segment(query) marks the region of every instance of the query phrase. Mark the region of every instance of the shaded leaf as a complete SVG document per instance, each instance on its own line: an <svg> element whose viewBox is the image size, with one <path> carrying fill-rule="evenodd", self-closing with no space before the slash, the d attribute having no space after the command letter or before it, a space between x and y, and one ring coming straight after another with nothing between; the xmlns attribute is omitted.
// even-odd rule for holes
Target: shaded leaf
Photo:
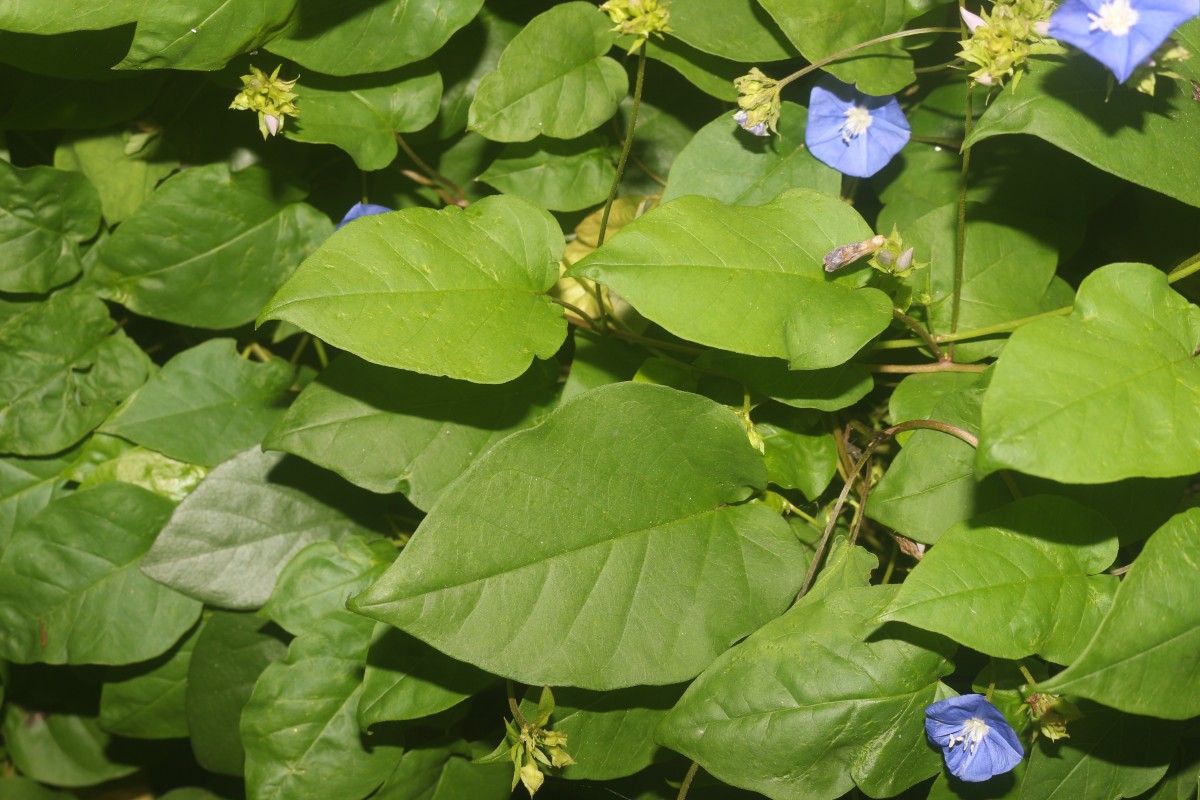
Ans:
<svg viewBox="0 0 1200 800"><path fill-rule="evenodd" d="M77 244L96 235L100 220L100 201L95 189L83 175L40 166L17 169L5 161L0 162L0 291L43 293L74 278L83 269Z"/></svg>
<svg viewBox="0 0 1200 800"><path fill-rule="evenodd" d="M114 69L156 69L219 70L239 55L256 49L282 28L298 0L265 0L253 3L238 3L225 0L189 0L185 3L165 2L146 2L138 13L136 33L128 54Z"/></svg>
<svg viewBox="0 0 1200 800"><path fill-rule="evenodd" d="M104 730L117 735L147 739L186 737L188 732L185 702L190 659L202 628L202 623L187 633L179 643L157 658L145 663L109 671L101 692L100 709L100 725Z"/></svg>
<svg viewBox="0 0 1200 800"><path fill-rule="evenodd" d="M100 727L95 717L68 713L46 713L40 710L24 709L11 702L6 705L3 731L8 757L23 775L53 786L70 787L87 787L127 775L137 770L137 765L117 754L108 755L112 740Z"/></svg>
<svg viewBox="0 0 1200 800"><path fill-rule="evenodd" d="M547 139L511 144L477 179L507 193L556 211L574 211L604 202L617 172L608 149L597 136L586 135L577 139L566 141Z"/></svg>
<svg viewBox="0 0 1200 800"><path fill-rule="evenodd" d="M164 155L159 147L150 157L141 152L135 156L126 154L125 149L130 141L130 134L88 131L66 136L53 153L56 169L77 171L88 179L98 192L104 218L110 224L120 223L130 216L145 199L151 195L158 183L179 167L179 162Z"/></svg>

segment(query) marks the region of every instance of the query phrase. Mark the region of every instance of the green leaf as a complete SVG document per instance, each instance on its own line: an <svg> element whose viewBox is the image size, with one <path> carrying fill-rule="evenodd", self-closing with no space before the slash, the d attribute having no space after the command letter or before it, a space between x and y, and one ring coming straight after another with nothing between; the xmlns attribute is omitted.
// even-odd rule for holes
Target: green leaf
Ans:
<svg viewBox="0 0 1200 800"><path fill-rule="evenodd" d="M342 230L301 266L294 277L282 287L259 317L259 324L272 318L289 321L334 345L381 365L484 383L506 383L526 371L533 358L550 358L562 343L566 325L561 311L544 293L556 282L563 245L560 229L547 212L514 197L489 197L466 208L449 207L439 211L417 208L363 218Z"/></svg>
<svg viewBox="0 0 1200 800"><path fill-rule="evenodd" d="M913 430L903 448L872 492L866 515L919 542L934 545L948 528L986 511L994 509L1013 499L1012 490L996 475L980 481L975 472L975 451L970 445L954 436L935 430ZM894 397L899 399L892 405L892 422L897 423L912 419L931 419L954 425L972 434L978 434L979 415L987 383L985 378L973 373L967 378L951 378L947 375L914 375L906 379Z"/></svg>
<svg viewBox="0 0 1200 800"><path fill-rule="evenodd" d="M788 59L795 56L795 50L774 23L753 0L674 0L670 5L670 26L672 35L694 47L712 54L737 61L750 63Z"/></svg>
<svg viewBox="0 0 1200 800"><path fill-rule="evenodd" d="M594 129L611 117L629 87L624 67L606 56L615 39L606 16L590 3L572 2L558 5L534 18L508 45L501 56L497 68L480 82L469 112L469 128L494 141L529 141L539 135L570 140Z"/></svg>
<svg viewBox="0 0 1200 800"><path fill-rule="evenodd" d="M914 15L903 0L866 0L850 5L842 0L759 0L761 4L804 57L813 63L859 43L902 30L906 21ZM827 66L823 69L846 83L855 83L861 91L870 95L894 94L915 80L912 61L902 46L903 40L893 40L860 50Z"/></svg>
<svg viewBox="0 0 1200 800"><path fill-rule="evenodd" d="M693 759L721 781L768 795L775 800L837 799L856 786L871 797L888 797L934 774L940 766L940 755L925 743L924 708L937 698L940 677L953 669L943 654L946 641L914 631L910 640L870 634L876 627L872 619L894 596L894 587L866 587L812 595L717 659L690 687L659 728L659 742Z"/></svg>
<svg viewBox="0 0 1200 800"><path fill-rule="evenodd" d="M1194 738L1183 738L1163 780L1147 795L1146 800L1192 800L1200 781L1200 743Z"/></svg>
<svg viewBox="0 0 1200 800"><path fill-rule="evenodd" d="M174 357L107 419L101 430L190 463L212 467L257 444L283 415L287 392L292 382L294 368L281 358L258 364L238 355L234 339L211 339Z"/></svg>
<svg viewBox="0 0 1200 800"><path fill-rule="evenodd" d="M50 34L81 30L97 30L112 27L137 20L143 11L145 0L116 0L98 5L90 0L65 0L51 5L14 3L0 7L0 30L27 33Z"/></svg>
<svg viewBox="0 0 1200 800"><path fill-rule="evenodd" d="M1200 159L1200 141L1190 133L1200 126L1200 105L1192 101L1190 93L1169 80L1162 80L1154 98L1131 90L1110 88L1107 68L1086 57L1076 57L1065 63L1036 62L1021 83L1019 92L998 93L965 142L967 146L997 135L1018 133L1035 135L1107 172L1196 206L1200 206L1200 176L1190 170L1173 169L1173 163L1192 163Z"/></svg>
<svg viewBox="0 0 1200 800"><path fill-rule="evenodd" d="M561 402L601 386L632 379L645 359L645 351L611 336L601 336L576 328L573 334L575 350L569 373L563 386Z"/></svg>
<svg viewBox="0 0 1200 800"><path fill-rule="evenodd" d="M16 168L0 160L0 265L0 291L42 293L75 277L82 268L77 244L94 236L100 224L100 201L95 189L83 175L45 167Z"/></svg>
<svg viewBox="0 0 1200 800"><path fill-rule="evenodd" d="M1099 796L1114 799L1135 797L1152 788L1165 773L1179 735L1179 728L1161 720L1123 714L1091 703L1079 703L1084 717L1069 724L1070 737L1054 743L1041 736L1032 748L1018 786L1017 796L1023 800L1051 800L1066 798Z"/></svg>
<svg viewBox="0 0 1200 800"><path fill-rule="evenodd" d="M1116 533L1104 516L1064 498L1045 495L1022 499L947 530L912 571L879 621L897 620L939 633L993 657L1015 660L1036 654L1058 664L1069 664L1077 658L1111 604L1119 580L1114 576L1096 574L1111 566L1117 551Z"/></svg>
<svg viewBox="0 0 1200 800"><path fill-rule="evenodd" d="M760 208L731 208L706 197L682 197L635 220L567 273L572 277L585 277L604 283L631 303L640 313L677 335L703 344L743 354L789 358L793 369L818 369L841 365L891 323L891 302L882 291L857 286L869 277L861 271L830 278L821 265L824 255L837 246L869 238L871 231L855 211L836 197L795 189Z"/></svg>
<svg viewBox="0 0 1200 800"><path fill-rule="evenodd" d="M134 447L99 465L88 473L78 488L88 488L112 481L119 481L135 485L156 493L177 504L201 482L208 470L202 467L171 459L157 452L139 447Z"/></svg>
<svg viewBox="0 0 1200 800"><path fill-rule="evenodd" d="M1057 267L1057 252L1038 232L1037 220L1020 213L969 203L965 231L965 252L961 282L957 330L972 330L1031 316L1056 307L1043 302ZM929 306L931 329L936 333L950 333L954 312L953 303L958 203L954 202L928 212L903 231L906 243L916 247L919 259L930 261L929 286L932 302ZM961 341L954 346L957 361L973 361L996 355L1004 345L1002 340Z"/></svg>
<svg viewBox="0 0 1200 800"><path fill-rule="evenodd" d="M0 799L5 800L74 800L75 796L68 793L49 789L31 779L15 776L11 777L0 778Z"/></svg>
<svg viewBox="0 0 1200 800"><path fill-rule="evenodd" d="M788 370L785 362L779 359L757 358L709 350L695 362L697 367L737 380L751 389L787 406L832 411L853 405L875 386L871 374L863 365L849 363L823 370Z"/></svg>
<svg viewBox="0 0 1200 800"><path fill-rule="evenodd" d="M315 630L328 630L332 618L347 620L348 624L361 625L361 618L345 609L346 598L358 593L367 587L396 556L396 548L391 542L379 540L369 543L360 537L351 537L338 544L327 540L311 543L290 560L280 575L270 598L259 613L296 636Z"/></svg>
<svg viewBox="0 0 1200 800"><path fill-rule="evenodd" d="M666 64L681 75L694 86L712 97L726 101L735 101L738 95L732 81L745 72L745 67L740 63L709 54L688 45L672 35L663 40L652 38L644 44L648 58ZM618 39L618 44L627 47L633 43L633 37L625 36Z"/></svg>
<svg viewBox="0 0 1200 800"><path fill-rule="evenodd" d="M266 800L319 796L362 797L375 790L396 767L403 749L380 733L365 741L354 719L362 689L361 669L371 628L370 620L363 619L355 636L348 627L332 640L311 632L292 641L286 660L271 663L261 675L243 712L240 729L246 752L246 783L248 796Z"/></svg>
<svg viewBox="0 0 1200 800"><path fill-rule="evenodd" d="M698 131L673 164L667 186L663 193L663 203L684 195L702 195L736 206L757 206L771 201L788 189L805 188L835 196L840 191L841 175L812 157L804 143L807 109L786 101L782 106L778 136L758 138L740 129L729 113L724 113Z"/></svg>
<svg viewBox="0 0 1200 800"><path fill-rule="evenodd" d="M67 479L60 475L70 463L71 454L37 458L25 458L14 456L0 457L0 553L6 548L13 533L53 500L66 492Z"/></svg>
<svg viewBox="0 0 1200 800"><path fill-rule="evenodd" d="M760 416L756 427L765 445L764 457L771 483L784 488L797 489L810 499L818 498L827 487L836 471L838 460L837 446L833 437L818 426L816 416L789 409L784 413L775 412Z"/></svg>
<svg viewBox="0 0 1200 800"><path fill-rule="evenodd" d="M94 278L107 297L140 314L185 325L215 329L230 328L250 321L297 266L333 229L327 217L305 204L283 200L275 195L270 172L252 167L235 173L222 163L189 168L167 180L103 244Z"/></svg>
<svg viewBox="0 0 1200 800"><path fill-rule="evenodd" d="M1163 273L1145 264L1112 264L1093 272L1080 284L1073 314L1034 322L1014 331L999 361L984 402L977 466L983 475L1005 467L1069 483L1103 483L1136 476L1161 477L1190 474L1200 470L1200 416L1194 413L1200 402L1200 367L1193 356L1200 341L1200 310L1170 289Z"/></svg>
<svg viewBox="0 0 1200 800"><path fill-rule="evenodd" d="M98 193L104 219L110 224L120 223L130 216L152 193L159 182L167 177L179 166L179 162L161 153L161 148L152 155L140 154L133 156L126 154L125 149L131 139L128 133L101 133L88 131L67 135L55 150L53 163L57 169L79 172L93 185Z"/></svg>
<svg viewBox="0 0 1200 800"><path fill-rule="evenodd" d="M90 295L61 291L42 302L0 300L0 375L5 376L0 386L0 452L24 455L44 455L58 452L79 441L106 417L120 401L145 381L151 362L125 333L117 328L103 303Z"/></svg>
<svg viewBox="0 0 1200 800"><path fill-rule="evenodd" d="M143 558L172 511L173 504L155 494L127 484L111 483L63 497L48 506L14 535L0 560L0 655L15 662L126 664L153 658L168 650L199 618L200 604L146 578L139 570Z"/></svg>
<svg viewBox="0 0 1200 800"><path fill-rule="evenodd" d="M210 771L237 776L243 773L244 752L239 730L241 714L260 675L270 663L286 656L287 648L278 629L254 615L214 611L201 631L192 654L187 676L186 715L192 749L199 764Z"/></svg>
<svg viewBox="0 0 1200 800"><path fill-rule="evenodd" d="M128 54L114 69L144 69L218 70L241 54L255 50L280 30L297 4L297 0L266 0L249 4L214 0L187 0L187 2L148 2L138 11L136 33Z"/></svg>
<svg viewBox="0 0 1200 800"><path fill-rule="evenodd" d="M555 211L575 211L602 203L607 196L617 172L608 149L596 135L586 135L570 141L542 139L508 145L501 154L478 179L507 194L513 195Z"/></svg>
<svg viewBox="0 0 1200 800"><path fill-rule="evenodd" d="M284 34L270 41L265 49L321 73L342 76L388 71L423 59L438 51L454 32L468 23L479 12L484 0L381 0L367 4L323 3L319 4L297 3L297 11Z"/></svg>
<svg viewBox="0 0 1200 800"><path fill-rule="evenodd" d="M653 385L628 383L601 387L562 405L538 427L511 435L481 458L456 482L454 500L438 502L390 570L365 593L351 600L351 608L406 630L453 657L526 683L603 689L640 684L667 684L692 677L732 642L778 614L796 591L803 548L780 518L759 504L736 505L766 481L765 468L734 413L704 398Z"/></svg>
<svg viewBox="0 0 1200 800"><path fill-rule="evenodd" d="M293 453L334 471L355 484L379 493L402 492L419 508L427 510L463 470L509 433L532 425L555 401L558 366L540 361L514 381L499 385L482 385L379 367L345 354L334 361L315 382L308 385L264 443L268 448Z"/></svg>
<svg viewBox="0 0 1200 800"><path fill-rule="evenodd" d="M423 718L451 708L495 682L495 677L469 664L453 659L421 641L389 625L377 622L371 641L363 683L363 693L358 706L357 717L360 727L364 730L377 723Z"/></svg>
<svg viewBox="0 0 1200 800"><path fill-rule="evenodd" d="M474 800L505 800L513 794L510 785L512 770L509 764L477 764L461 756L455 754L466 749L463 745L447 747L425 745L420 747L406 749L396 769L376 794L372 796L372 800L460 800L465 797Z"/></svg>
<svg viewBox="0 0 1200 800"><path fill-rule="evenodd" d="M438 114L442 88L441 76L427 63L385 73L338 78L316 75L304 77L296 90L300 95L301 116L284 130L287 138L303 142L334 144L350 155L362 171L382 170L393 162L398 154L397 135L426 128Z"/></svg>
<svg viewBox="0 0 1200 800"><path fill-rule="evenodd" d="M1089 698L1127 712L1171 719L1184 719L1200 714L1200 624L1200 614L1190 598L1197 579L1200 556L1200 509L1191 509L1174 517L1149 539L1120 586L1111 608L1082 655L1067 669L1043 685L1046 691L1062 692Z"/></svg>
<svg viewBox="0 0 1200 800"><path fill-rule="evenodd" d="M135 25L131 22L102 30L73 30L52 35L41 35L33 33L17 33L0 23L0 51L3 63L14 66L28 73L92 82L110 78L109 68L120 60L127 51L134 35ZM78 3L60 3L52 11L48 8L39 9L44 19ZM0 13L10 11L11 7L6 6Z"/></svg>
<svg viewBox="0 0 1200 800"><path fill-rule="evenodd" d="M203 623L186 634L182 640L161 656L145 663L108 671L101 693L100 708L100 724L104 730L117 735L147 739L186 737L188 733L185 701L190 660Z"/></svg>
<svg viewBox="0 0 1200 800"><path fill-rule="evenodd" d="M554 694L555 708L548 728L568 736L566 750L576 763L562 768L557 774L568 780L609 780L633 774L649 766L665 753L654 741L654 730L682 695L683 686L639 686L627 689L603 692L566 688L557 689ZM521 707L526 717L532 719L536 710L532 689Z"/></svg>
<svg viewBox="0 0 1200 800"><path fill-rule="evenodd" d="M278 577L291 558L309 544L322 540L341 542L353 535L371 536L371 532L342 509L357 506L356 512L363 515L378 504L321 470L281 454L267 454L255 447L214 469L194 492L181 502L145 559L142 570L155 580L197 599L230 609L254 609L266 602Z"/></svg>
<svg viewBox="0 0 1200 800"><path fill-rule="evenodd" d="M110 754L112 739L100 727L95 717L66 713L46 713L40 710L24 709L11 702L6 705L3 732L8 757L21 773L40 782L63 787L86 787L132 774L138 767L117 753Z"/></svg>
<svg viewBox="0 0 1200 800"><path fill-rule="evenodd" d="M464 130L467 124L470 104L481 80L496 68L501 54L515 35L521 30L521 26L503 18L488 8L482 8L474 20L458 32L452 40L433 57L444 82L440 114L435 129L441 138L447 138Z"/></svg>

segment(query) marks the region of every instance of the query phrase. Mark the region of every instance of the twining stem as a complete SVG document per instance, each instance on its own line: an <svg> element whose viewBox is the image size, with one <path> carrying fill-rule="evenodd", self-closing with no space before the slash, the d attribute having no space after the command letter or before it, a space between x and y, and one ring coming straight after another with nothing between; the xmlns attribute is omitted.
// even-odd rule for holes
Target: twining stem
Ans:
<svg viewBox="0 0 1200 800"><path fill-rule="evenodd" d="M466 202L466 194L462 187L443 175L419 157L400 134L395 134L398 145L413 162L416 166L454 195L455 199L454 204L463 206Z"/></svg>
<svg viewBox="0 0 1200 800"><path fill-rule="evenodd" d="M987 369L987 365L981 364L962 364L944 360L929 364L909 365L905 364L893 365L881 365L873 364L865 365L868 371L877 373L898 374L909 374L943 372L982 372Z"/></svg>
<svg viewBox="0 0 1200 800"><path fill-rule="evenodd" d="M1195 273L1200 271L1200 252L1187 259L1171 270L1167 278L1169 283L1174 283Z"/></svg>
<svg viewBox="0 0 1200 800"><path fill-rule="evenodd" d="M859 50L884 42L905 37L933 33L961 33L961 29L952 27L927 27L896 32L884 35L862 42L858 43L817 61L778 81L776 85L779 89L813 71L821 68Z"/></svg>
<svg viewBox="0 0 1200 800"><path fill-rule="evenodd" d="M604 243L612 206L617 196L624 169L630 154L642 95L646 60L646 47L641 47L638 52L638 60L634 91L628 127L624 143L612 185L606 201L600 224L597 240L597 248Z"/></svg>
<svg viewBox="0 0 1200 800"><path fill-rule="evenodd" d="M931 350L936 358L940 361L946 360L945 356L938 344L929 331L915 319L905 314L897 308L893 308L893 317L913 330L925 343Z"/></svg>
<svg viewBox="0 0 1200 800"><path fill-rule="evenodd" d="M825 529L819 541L799 591L794 602L798 602L810 589L841 512L847 501L853 485L863 468L881 444L897 434L909 430L923 429L934 430L955 436L975 448L978 448L978 438L969 432L947 423L933 420L909 420L889 427L877 433L861 454L848 474L844 485L829 515ZM865 508L865 502L859 506Z"/></svg>
<svg viewBox="0 0 1200 800"><path fill-rule="evenodd" d="M1037 686L1037 681L1034 677L1022 662L1018 661L1017 664L1018 668L1021 672L1030 686L1033 687Z"/></svg>
<svg viewBox="0 0 1200 800"><path fill-rule="evenodd" d="M1072 305L1059 308L1022 318L950 334L937 335L932 338L939 343L955 342L984 337L1013 330L1032 322L1047 318L1068 315L1073 309ZM903 349L928 345L924 339L907 339L900 340L881 341L875 345L875 349Z"/></svg>
<svg viewBox="0 0 1200 800"><path fill-rule="evenodd" d="M550 297L551 301L561 306L577 316L583 324L582 327L595 328L598 322L579 307L557 297Z"/></svg>
<svg viewBox="0 0 1200 800"><path fill-rule="evenodd" d="M516 698L515 689L513 681L507 679L506 685L508 704L514 720L522 729L530 724L527 719L520 710L518 702Z"/></svg>
<svg viewBox="0 0 1200 800"><path fill-rule="evenodd" d="M957 332L961 306L961 298L965 268L965 229L967 206L967 196L971 151L969 146L964 145L962 149L962 160L959 185L956 230L956 242L950 331L951 335ZM966 87L966 112L964 124L964 142L969 138L973 125L973 81L968 77ZM948 350L952 360L954 348L953 340L951 340Z"/></svg>
<svg viewBox="0 0 1200 800"><path fill-rule="evenodd" d="M685 800L691 785L699 769L699 763L693 760L682 782L677 796L677 800Z"/></svg>

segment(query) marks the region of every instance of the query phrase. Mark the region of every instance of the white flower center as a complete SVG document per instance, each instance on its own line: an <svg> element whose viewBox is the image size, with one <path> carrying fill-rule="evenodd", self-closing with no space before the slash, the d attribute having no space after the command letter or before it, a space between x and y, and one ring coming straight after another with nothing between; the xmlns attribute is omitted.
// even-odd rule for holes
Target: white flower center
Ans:
<svg viewBox="0 0 1200 800"><path fill-rule="evenodd" d="M991 729L983 720L977 717L973 717L966 720L963 724L963 735L955 737L950 737L950 747L954 746L959 742L963 743L964 750L968 750L973 755L979 743L987 736Z"/></svg>
<svg viewBox="0 0 1200 800"><path fill-rule="evenodd" d="M873 120L870 111L863 107L855 105L845 111L846 121L841 128L843 142L848 142L864 133L871 125Z"/></svg>
<svg viewBox="0 0 1200 800"><path fill-rule="evenodd" d="M1130 6L1131 0L1112 0L1101 5L1098 14L1089 13L1088 17L1090 21L1089 31L1093 31L1098 29L1116 36L1126 36L1139 21L1139 12Z"/></svg>

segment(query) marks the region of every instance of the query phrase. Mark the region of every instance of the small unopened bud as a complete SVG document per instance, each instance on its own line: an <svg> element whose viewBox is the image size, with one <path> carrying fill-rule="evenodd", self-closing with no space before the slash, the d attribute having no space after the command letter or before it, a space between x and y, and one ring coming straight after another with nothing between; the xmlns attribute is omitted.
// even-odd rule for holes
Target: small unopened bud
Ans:
<svg viewBox="0 0 1200 800"><path fill-rule="evenodd" d="M912 265L914 254L914 248L910 247L899 255L896 259L895 266L896 272L903 272L909 269Z"/></svg>
<svg viewBox="0 0 1200 800"><path fill-rule="evenodd" d="M983 18L976 14L968 10L964 7L960 7L960 13L964 22L971 33L975 33L976 29L987 24Z"/></svg>
<svg viewBox="0 0 1200 800"><path fill-rule="evenodd" d="M876 259L881 266L889 268L895 263L895 255L891 250L883 249L876 254Z"/></svg>
<svg viewBox="0 0 1200 800"><path fill-rule="evenodd" d="M272 114L264 114L264 123L272 137L278 133L280 126L280 119Z"/></svg>
<svg viewBox="0 0 1200 800"><path fill-rule="evenodd" d="M1049 20L1040 20L1033 25L1033 29L1036 34L1043 37L1049 36Z"/></svg>

